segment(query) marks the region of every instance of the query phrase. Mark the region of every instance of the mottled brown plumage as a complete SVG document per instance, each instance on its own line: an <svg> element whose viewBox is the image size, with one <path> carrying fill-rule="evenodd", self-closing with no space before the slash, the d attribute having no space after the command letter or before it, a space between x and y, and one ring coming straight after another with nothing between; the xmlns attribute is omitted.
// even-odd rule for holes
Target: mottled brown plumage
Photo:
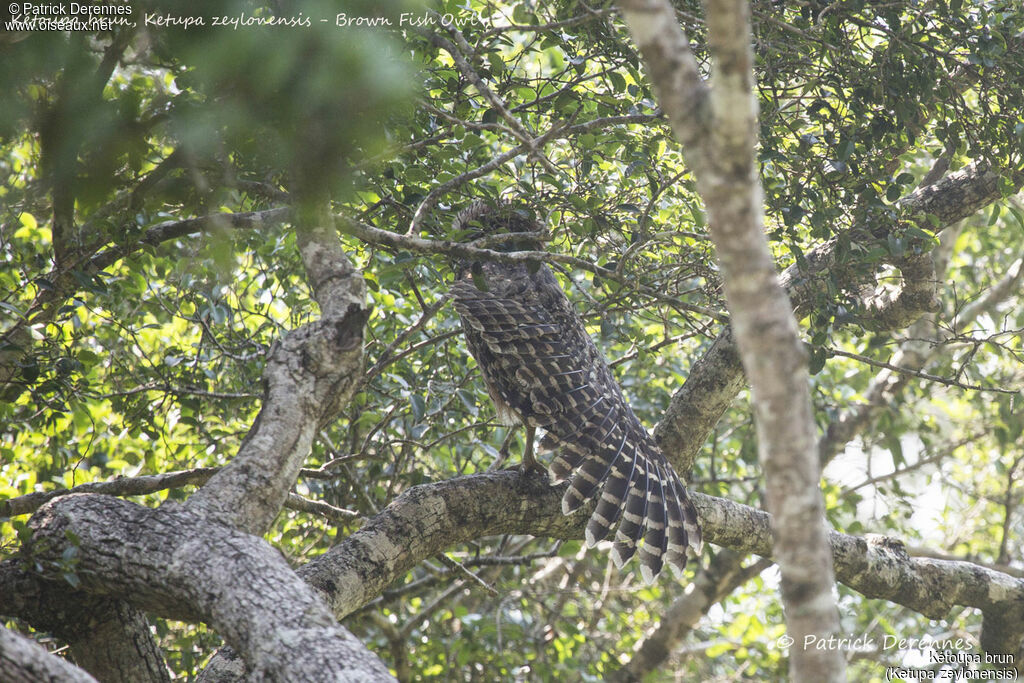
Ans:
<svg viewBox="0 0 1024 683"><path fill-rule="evenodd" d="M549 268L542 264L486 262L461 263L450 293L462 322L469 349L478 363L501 420L547 431L541 445L559 448L550 468L555 481L572 478L561 505L567 515L594 497L598 502L586 528L587 544L593 546L617 527L612 557L620 567L637 553L645 580L652 581L666 560L680 571L685 567L687 544L699 552L701 542L696 513L679 478L625 400L608 367ZM541 226L511 207L478 203L459 214L453 227L472 236L539 231ZM536 248L540 242L528 240L492 247L507 251Z"/></svg>

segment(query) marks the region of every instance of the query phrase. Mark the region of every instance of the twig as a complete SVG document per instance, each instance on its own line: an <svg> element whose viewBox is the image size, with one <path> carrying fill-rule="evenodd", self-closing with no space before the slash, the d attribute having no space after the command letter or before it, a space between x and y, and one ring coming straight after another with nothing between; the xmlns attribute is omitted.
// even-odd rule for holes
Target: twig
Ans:
<svg viewBox="0 0 1024 683"><path fill-rule="evenodd" d="M457 573L461 574L472 582L480 586L492 596L498 596L499 592L492 586L471 571L465 566L447 555L443 553L438 556L442 563Z"/></svg>
<svg viewBox="0 0 1024 683"><path fill-rule="evenodd" d="M720 311L680 301L646 286L637 284L633 279L574 256L540 251L503 252L487 249L478 249L467 244L448 240L433 240L406 234L395 233L366 225L343 216L337 216L342 231L366 242L428 254L445 254L459 258L485 260L509 263L537 261L567 264L595 274L668 304L679 310L700 314L724 322L728 321L728 316Z"/></svg>
<svg viewBox="0 0 1024 683"><path fill-rule="evenodd" d="M44 492L35 492L0 502L0 517L7 517L32 513L47 502L58 497L80 493L87 493L117 496L144 495L167 489L178 488L188 485L202 485L220 469L219 467L208 467L154 475L145 475L134 477L121 477L112 481L84 483L71 488Z"/></svg>
<svg viewBox="0 0 1024 683"><path fill-rule="evenodd" d="M360 517L359 513L356 511L338 507L329 504L323 501L314 500L302 497L295 493L289 493L284 506L294 510L322 516L335 522L344 522Z"/></svg>
<svg viewBox="0 0 1024 683"><path fill-rule="evenodd" d="M994 392L1013 395L1018 394L1020 390L1007 389L999 387L986 387L966 383L944 377L905 367L900 367L884 361L878 361L862 355L833 348L826 348L827 352L833 355L845 357L876 367L887 369L900 374L912 376L950 386L968 390Z"/></svg>

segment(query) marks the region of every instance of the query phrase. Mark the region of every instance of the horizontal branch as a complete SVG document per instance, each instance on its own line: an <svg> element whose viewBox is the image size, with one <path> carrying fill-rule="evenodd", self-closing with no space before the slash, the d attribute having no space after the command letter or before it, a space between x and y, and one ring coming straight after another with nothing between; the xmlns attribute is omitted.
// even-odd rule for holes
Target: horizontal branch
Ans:
<svg viewBox="0 0 1024 683"><path fill-rule="evenodd" d="M221 468L207 467L153 475L142 475L134 477L120 477L111 481L88 482L66 489L41 492L35 492L0 502L0 517L7 517L30 514L52 499L76 493L91 493L115 496L125 496L146 495L159 491L191 485L202 485Z"/></svg>
<svg viewBox="0 0 1024 683"><path fill-rule="evenodd" d="M111 481L88 482L66 489L31 493L6 500L0 502L0 517L11 517L33 513L44 504L58 497L82 493L90 493L121 497L145 495L169 489L181 488L190 485L200 486L206 483L221 467L207 467L180 471L132 477L120 477ZM318 515L334 521L349 520L358 516L357 512L333 506L321 501L311 500L290 492L285 502L286 508ZM316 478L336 478L334 473L315 470L301 470L302 474Z"/></svg>
<svg viewBox="0 0 1024 683"><path fill-rule="evenodd" d="M971 391L1002 393L1012 395L1020 394L1020 389L1010 389L999 387L989 387L962 382L912 368L899 366L888 362L876 360L863 355L834 348L828 348L827 351L830 355L846 357L873 367L889 370L898 374L915 377L940 384Z"/></svg>
<svg viewBox="0 0 1024 683"><path fill-rule="evenodd" d="M101 270L137 251L141 245L155 246L171 240L208 231L214 228L259 229L282 223L290 218L291 210L287 208L273 208L268 210L238 213L217 213L180 220L162 222L147 229L138 239L113 246L96 254L89 262L89 267L95 271Z"/></svg>
<svg viewBox="0 0 1024 683"><path fill-rule="evenodd" d="M362 607L423 560L457 544L487 536L503 534L527 534L563 539L582 539L587 513L585 509L567 517L562 514L560 502L565 485L550 486L544 478L503 471L466 476L411 488L357 532L299 570L300 575L323 594L339 619ZM837 579L867 597L887 599L934 619L944 618L955 605L973 607L983 611L986 621L1016 616L1016 626L1003 626L998 638L990 633L982 646L1001 652L1024 636L1024 580L973 563L908 556L899 541L879 536L857 537L832 531L829 535ZM716 497L692 493L706 541L734 550L772 558L771 516L761 510Z"/></svg>
<svg viewBox="0 0 1024 683"><path fill-rule="evenodd" d="M1005 564L994 563L968 559L964 557L948 552L922 546L908 546L906 549L911 556L961 562L969 562L993 571L1009 575L1018 579L1024 580L1024 569Z"/></svg>

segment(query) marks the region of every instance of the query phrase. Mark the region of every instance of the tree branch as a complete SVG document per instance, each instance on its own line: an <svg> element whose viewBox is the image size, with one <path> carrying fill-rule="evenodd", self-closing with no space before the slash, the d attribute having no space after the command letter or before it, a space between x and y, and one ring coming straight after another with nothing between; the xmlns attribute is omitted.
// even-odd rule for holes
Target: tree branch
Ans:
<svg viewBox="0 0 1024 683"><path fill-rule="evenodd" d="M669 3L658 0L621 0L618 4L649 70L649 76L658 94L658 100L666 114L677 137L688 155L688 162L699 179L706 161L706 151L703 142L710 131L709 89L700 74L698 65L691 51L685 34L681 31L673 9Z"/></svg>
<svg viewBox="0 0 1024 683"><path fill-rule="evenodd" d="M726 549L718 552L707 567L699 568L692 583L693 588L675 600L662 617L657 627L643 639L628 663L608 676L607 680L620 683L641 681L644 675L656 669L670 657L674 648L688 635L712 606L718 603L744 583L772 565L772 561L762 558L748 567L742 566L746 555Z"/></svg>
<svg viewBox="0 0 1024 683"><path fill-rule="evenodd" d="M450 240L427 239L412 235L400 234L376 228L343 216L335 216L341 231L365 242L425 254L442 254L453 257L510 263L538 261L566 264L595 274L628 287L682 311L692 312L723 321L728 318L721 311L684 302L642 285L638 285L633 278L571 255L544 251L518 251L508 252L476 247L469 244Z"/></svg>
<svg viewBox="0 0 1024 683"><path fill-rule="evenodd" d="M50 491L38 491L0 502L0 517L8 517L32 513L47 502L55 498L77 493L94 493L115 496L125 496L144 495L172 488L178 488L188 485L203 485L219 468L210 467L134 477L123 477L110 481L87 482L70 488Z"/></svg>
<svg viewBox="0 0 1024 683"><path fill-rule="evenodd" d="M898 287L891 289L882 289L867 298L864 303L866 314L860 318L868 329L886 331L906 328L920 318L923 314L937 311L939 307L938 288L939 282L936 277L931 255L926 252L907 256L896 264L902 277Z"/></svg>
<svg viewBox="0 0 1024 683"><path fill-rule="evenodd" d="M39 280L49 283L44 287L37 283L39 291L25 315L17 320L0 335L0 381L0 387L11 382L18 372L18 362L30 352L33 346L30 328L51 321L63 303L75 293L81 285L72 273L77 270L87 274L97 273L138 250L143 245L155 245L208 230L214 226L228 226L240 229L256 229L285 221L292 215L290 208L276 208L263 211L229 214L221 213L181 220L163 222L151 227L139 239L110 247L90 257L80 254L76 261L59 264Z"/></svg>
<svg viewBox="0 0 1024 683"><path fill-rule="evenodd" d="M487 536L505 534L529 534L561 539L582 539L588 510L562 516L560 499L566 484L551 486L542 477L521 475L513 470L465 476L410 488L353 535L298 570L299 574L325 597L339 620L369 602L418 563L460 543ZM903 552L901 542L879 536L857 537L832 531L828 534L837 580L868 597L882 598L919 612L932 619L944 619L955 605L978 608L987 616L1020 614L1015 626L1004 627L999 638L991 637L984 642L994 646L1024 637L1024 580L971 563L912 557ZM737 552L772 558L771 518L766 512L735 502L692 492L706 540Z"/></svg>
<svg viewBox="0 0 1024 683"><path fill-rule="evenodd" d="M722 268L724 289L739 353L753 392L760 459L765 476L766 506L774 515L775 550L782 577L781 586L788 633L799 643L809 635L828 638L839 633L838 613L832 593L834 581L828 549L816 446L816 430L810 398L807 360L791 304L779 280L763 228L762 199L755 148L759 130L754 85L749 3L739 0L710 0L706 3L709 47L713 62L714 83L708 91L701 81L691 51L668 2L630 0L621 2L624 16L640 49L662 105L688 158L700 160L694 167L698 189L707 207L710 231ZM838 651L812 648L791 651L790 668L795 681L841 681L846 664ZM695 93L705 105L699 113L690 97Z"/></svg>
<svg viewBox="0 0 1024 683"><path fill-rule="evenodd" d="M96 679L60 657L49 653L41 646L30 639L0 626L0 678L9 683L96 683Z"/></svg>
<svg viewBox="0 0 1024 683"><path fill-rule="evenodd" d="M75 577L73 560L66 560L56 568L66 576L51 582L27 569L28 564L18 559L0 562L0 614L20 619L68 644L72 659L99 680L132 683L136 681L169 681L167 666L144 613L118 598L73 589L67 576ZM0 680L8 681L0 665Z"/></svg>
<svg viewBox="0 0 1024 683"><path fill-rule="evenodd" d="M170 618L207 622L241 654L251 680L339 680L362 681L388 678L387 668L356 639L337 624L319 598L293 572L279 552L263 540L208 519L198 508L167 503L155 511L105 495L72 495L47 503L29 522L33 535L23 554L49 574L67 573L64 552L71 538L77 550L71 570L89 593L118 595L141 608Z"/></svg>
<svg viewBox="0 0 1024 683"><path fill-rule="evenodd" d="M981 297L964 308L954 319L949 332L937 325L934 316L921 319L910 328L906 339L885 364L869 359L858 359L884 368L883 372L877 373L864 393L865 401L860 405L844 413L831 422L819 443L819 460L823 463L834 457L850 441L865 429L874 415L891 404L892 399L904 388L911 376L957 386L966 390L1013 391L969 385L943 378L923 371L935 357L942 342L968 328L981 313L1009 296L1020 284L1024 270L1024 259L1017 259L1004 276ZM945 273L947 255L960 230L942 232L935 270ZM940 337L933 343L921 342L935 332Z"/></svg>
<svg viewBox="0 0 1024 683"><path fill-rule="evenodd" d="M654 431L664 451L678 471L687 472L703 446L708 434L745 383L745 379L731 328L726 327L718 335L709 349L694 365L685 383L673 396L661 422ZM905 219L930 225L925 216L930 213L942 220L935 230L942 231L986 206L1001 199L997 175L985 161L978 161L947 175L931 186L917 190L899 203ZM796 310L806 311L822 289L819 278L836 264L839 239L834 238L805 254L805 263L789 266L780 277ZM895 222L853 226L853 231L860 234L869 233L880 239L899 227ZM1021 179L1014 175L1015 187L1020 188ZM841 278L843 273L831 271Z"/></svg>
<svg viewBox="0 0 1024 683"><path fill-rule="evenodd" d="M265 393L260 413L240 447L238 454L186 503L240 529L262 535L284 503L322 423L335 416L363 378L363 329L370 310L365 306L365 283L344 253L326 209L318 214L301 215L296 222L299 248L315 298L320 303L322 319L294 330L273 345L264 371Z"/></svg>

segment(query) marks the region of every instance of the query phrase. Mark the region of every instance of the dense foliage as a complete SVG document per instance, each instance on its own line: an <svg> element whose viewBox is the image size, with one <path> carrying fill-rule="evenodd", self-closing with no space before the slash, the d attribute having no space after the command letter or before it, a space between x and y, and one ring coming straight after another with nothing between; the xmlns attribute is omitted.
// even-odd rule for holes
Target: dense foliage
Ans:
<svg viewBox="0 0 1024 683"><path fill-rule="evenodd" d="M111 34L38 33L0 44L1 330L0 500L93 482L222 465L231 458L259 410L261 361L273 341L316 314L288 222L276 219L242 222L229 217L298 203L330 191L338 214L388 231L448 240L453 213L475 199L508 197L526 203L551 231L548 249L580 260L554 265L642 421L652 426L722 326L724 309L701 201L616 11L569 1L538 5L471 1L418 6L343 3L348 17L391 17L393 27L335 26L338 7L327 2L289 3L285 13L333 20L300 28L145 27ZM830 239L840 244L837 272L897 280L892 260L937 247L940 216L877 238L873 226L898 221L899 203L935 166L985 160L999 175L1004 198L943 234L939 313L911 331L875 329L850 278L835 276L801 316L811 351L817 417L823 430L862 405L872 382L905 342L916 341L930 361L900 385L831 461L823 484L830 522L843 532L888 534L914 546L1020 572L1024 460L1020 280L1024 210L1016 193L1024 166L1024 15L1017 0L775 3L753 2L766 225L781 268ZM366 279L375 311L367 324L367 380L342 418L322 432L295 492L333 506L333 512L283 511L268 538L297 566L325 550L413 485L516 463L522 436L499 425L444 293L453 270L442 249L429 256L342 235ZM618 667L683 589L668 576L647 588L632 571L614 570L604 549L529 537L484 538L425 563L345 623L405 678L596 680ZM716 605L660 677L781 679L786 671L775 573L768 569ZM760 495L755 435L747 401L741 397L708 438L688 477L694 489L756 506ZM841 587L844 629L851 634L977 637L978 616L967 610L940 623ZM190 679L220 641L203 626L154 620L173 670ZM850 676L867 680L905 652L855 653ZM697 55L703 58L704 30L699 2L675 3ZM0 524L3 553L14 554L27 517L15 515ZM203 229L146 240L157 227L209 215ZM203 7L207 16L269 10L223 2ZM150 504L189 496L188 486L135 498ZM401 12L434 21L400 27ZM65 575L75 583L73 553ZM148 2L146 11L177 11Z"/></svg>

